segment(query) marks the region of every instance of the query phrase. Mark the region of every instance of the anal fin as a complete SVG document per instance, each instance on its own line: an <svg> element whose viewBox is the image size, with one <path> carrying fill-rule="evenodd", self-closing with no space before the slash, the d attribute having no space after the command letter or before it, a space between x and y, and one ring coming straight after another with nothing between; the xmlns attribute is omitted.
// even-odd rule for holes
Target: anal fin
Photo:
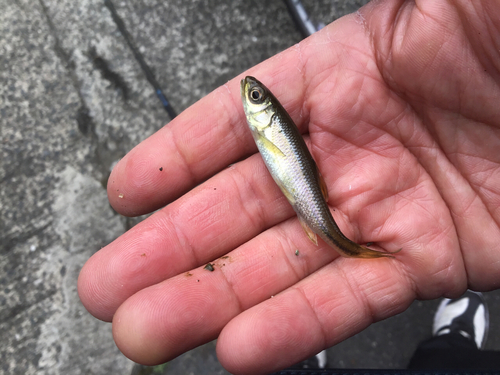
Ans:
<svg viewBox="0 0 500 375"><path fill-rule="evenodd" d="M306 234L311 241L316 245L318 245L316 232L315 234L300 216L299 217L298 215L299 221Z"/></svg>
<svg viewBox="0 0 500 375"><path fill-rule="evenodd" d="M318 170L319 179L319 183L321 191L326 202L328 202L329 198L328 189L325 181L323 177L319 171Z"/></svg>

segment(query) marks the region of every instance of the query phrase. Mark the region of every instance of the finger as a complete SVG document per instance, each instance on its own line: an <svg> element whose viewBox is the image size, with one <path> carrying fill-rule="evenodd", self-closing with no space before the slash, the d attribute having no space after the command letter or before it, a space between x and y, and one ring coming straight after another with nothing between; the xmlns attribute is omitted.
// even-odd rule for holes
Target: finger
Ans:
<svg viewBox="0 0 500 375"><path fill-rule="evenodd" d="M264 230L294 215L292 209L268 173L259 155L255 155L227 169L139 224L91 257L80 273L78 286L82 302L93 315L103 320L110 321L118 306L137 291L189 270L225 254ZM356 197L352 191L342 191L332 201L340 206L344 212L337 211L334 216L338 224L349 237L357 241L376 241L387 250L396 250L401 247L390 234L381 232L379 227L390 225L387 216L392 207L389 199L380 200L380 195L375 196L375 200L369 200L366 194L359 194L363 199ZM372 157L371 171L386 182L395 175L383 160ZM362 236L356 228L356 221L366 234ZM389 191L383 197L397 195L397 191ZM356 204L350 204L344 199L344 195L351 200L356 200ZM408 176L405 183L412 184L413 180ZM399 222L396 215L391 221ZM378 184L372 179L369 184ZM405 236L404 241L412 240ZM373 161L379 160L379 165ZM376 236L371 233L378 232Z"/></svg>
<svg viewBox="0 0 500 375"><path fill-rule="evenodd" d="M342 258L336 260L282 293L238 315L225 326L218 338L217 347L217 355L222 365L230 372L236 374L250 374L267 373L282 369L312 356L322 350L332 346L361 331L372 323L404 311L418 294L423 292L416 289L424 278L431 278L434 282L434 290L422 293L428 295L455 288L454 284L462 282L464 274L453 276L443 275L446 263L440 263L438 267L429 262L419 270L407 267L406 258L394 260L378 260L374 262L358 261ZM460 261L456 257L447 261Z"/></svg>
<svg viewBox="0 0 500 375"><path fill-rule="evenodd" d="M243 311L288 288L335 259L333 268L326 266L334 275L322 280L324 272L303 281L305 295L316 289L322 293L315 296L313 309L330 308L338 303L334 293L343 293L344 311L349 318L343 321L335 315L333 322L339 325L331 335L310 336L305 338L314 350L342 339L366 326L372 320L367 320L366 310L361 317L349 311L359 307L355 302L365 295L375 295L374 300L364 301L360 307L371 310L375 319L380 319L403 309L413 297L432 298L447 293L457 293L465 288L465 274L459 252L452 249L452 240L447 236L430 239L424 235L435 222L412 228L409 213L415 210L410 203L400 206L402 227L410 227L415 238L413 243L403 244L405 251L398 254L396 259L365 260L337 258L337 253L322 242L318 247L314 246L302 231L297 219L293 218L266 231L214 263L215 271L209 272L201 267L167 280L155 286L139 291L120 306L113 320L113 333L118 347L130 358L138 363L151 364L164 362L196 346L215 338L223 327L234 319L224 330L228 336L241 334L238 340L249 343L248 352L239 345L231 355L229 349L235 343L221 336L221 356L230 370L253 369L251 362L261 357L250 358L253 346L265 345L259 351L259 355L269 349L270 357L276 354L280 344L267 323L266 313L271 313L271 324L281 324L280 315L275 315L265 308L256 307L247 313ZM283 317L289 329L298 318L301 327L306 324L291 312ZM275 334L283 339L282 348L290 349L288 337ZM309 354L309 349L300 346L300 358ZM295 294L290 294L289 306L294 306ZM264 355L263 364L273 363L272 359ZM309 326L317 323L308 312ZM300 305L306 302L299 300L297 314L302 314ZM392 230L398 231L400 227L394 226ZM342 333L344 325L347 333Z"/></svg>
<svg viewBox="0 0 500 375"><path fill-rule="evenodd" d="M137 291L212 260L224 254L253 237L265 229L288 218L293 215L293 210L269 175L259 155L255 155L224 171L137 225L113 242L92 256L82 269L78 283L78 287L81 300L90 313L102 320L110 321L119 305Z"/></svg>
<svg viewBox="0 0 500 375"><path fill-rule="evenodd" d="M103 320L110 320L120 304L137 291L195 267L226 253L263 230L293 215L292 210L266 171L260 157L257 155L223 172L139 225L92 257L83 270L79 282L79 290L83 303L92 314ZM443 249L459 248L449 219L440 216L438 212L446 212L446 207L427 178L418 178L422 172L406 176L397 183L392 182L401 166L390 164L382 157L372 156L369 169L388 186L393 186L391 191L379 191L377 179L369 179L363 182L371 184L354 193L351 189L336 194L335 203L339 202L342 212L338 211L333 215L346 235L358 242L374 241L387 250L394 251L404 246L404 253L428 243L435 244L434 258L447 257ZM399 158L401 164L407 166L409 162L408 155ZM423 262L418 254L411 260L418 264ZM409 171L419 170L417 166L403 168ZM364 190L374 190L376 194L363 194ZM423 286L430 284L433 280L425 278ZM354 181L348 181L339 186L349 186ZM357 232L353 223L360 224Z"/></svg>
<svg viewBox="0 0 500 375"><path fill-rule="evenodd" d="M336 252L324 245L317 247L307 238L296 219L291 219L263 233L224 257L213 262L215 271L211 272L201 267L195 269L167 280L159 284L139 291L120 306L113 319L113 335L118 346L125 355L136 362L150 365L164 362L196 346L215 338L226 323L242 311L268 298L293 284L338 256ZM295 255L299 248L299 256Z"/></svg>
<svg viewBox="0 0 500 375"><path fill-rule="evenodd" d="M411 284L402 271L398 261L390 260L378 260L374 262L355 261L348 259L338 259L301 282L278 295L242 313L228 323L219 336L217 346L217 355L222 365L230 372L236 374L256 374L267 373L282 369L337 343L362 330L374 322L403 311L411 302L415 295Z"/></svg>
<svg viewBox="0 0 500 375"><path fill-rule="evenodd" d="M247 126L240 98L240 76L228 82L183 112L170 123L137 146L118 163L113 170L108 181L108 197L113 208L123 215L134 216L150 212L165 205L210 176L245 156L255 151L256 147ZM252 69L247 73L257 75L279 96L282 103L292 116L298 118L298 124L302 126L303 120L298 116L302 102L303 82L296 67L298 61L296 50L290 49Z"/></svg>

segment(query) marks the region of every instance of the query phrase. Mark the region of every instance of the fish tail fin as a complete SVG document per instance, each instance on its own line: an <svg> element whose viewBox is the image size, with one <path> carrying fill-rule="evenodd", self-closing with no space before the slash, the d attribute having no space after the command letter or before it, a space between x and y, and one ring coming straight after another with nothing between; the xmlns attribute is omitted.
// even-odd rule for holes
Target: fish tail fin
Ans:
<svg viewBox="0 0 500 375"><path fill-rule="evenodd" d="M395 254L402 250L402 248L392 252L386 251L379 251L373 250L363 246L357 245L357 249L347 256L358 258L370 259L386 257L387 258L395 258L394 255Z"/></svg>
<svg viewBox="0 0 500 375"><path fill-rule="evenodd" d="M378 251L373 250L365 247L359 246L359 251L355 254L350 255L351 257L367 259L381 258L384 257L390 258L394 258L394 256L390 253Z"/></svg>
<svg viewBox="0 0 500 375"><path fill-rule="evenodd" d="M367 247L358 244L350 240L343 236L342 237L341 241L334 241L334 237L328 236L328 241L342 256L346 257L367 259L384 258L395 258L394 254L402 250L402 248L395 251L391 252L384 250L380 251L371 249Z"/></svg>
<svg viewBox="0 0 500 375"><path fill-rule="evenodd" d="M364 246L362 246L350 240L344 236L332 218L330 222L331 227L319 233L320 237L327 243L338 251L341 255L345 257L369 259L380 258L395 258L394 254L402 250L402 247L396 251L390 252L382 249L382 251L374 250ZM369 246L374 243L370 242L366 244Z"/></svg>

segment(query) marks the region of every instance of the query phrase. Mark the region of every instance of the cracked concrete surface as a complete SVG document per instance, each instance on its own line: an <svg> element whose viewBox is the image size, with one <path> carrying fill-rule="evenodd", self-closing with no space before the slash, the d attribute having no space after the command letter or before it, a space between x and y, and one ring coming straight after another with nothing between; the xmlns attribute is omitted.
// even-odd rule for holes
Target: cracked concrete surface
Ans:
<svg viewBox="0 0 500 375"><path fill-rule="evenodd" d="M91 255L138 221L117 215L108 204L105 187L113 164L134 146L168 122L169 118L102 0L0 0L0 211L0 338L0 374L107 374L148 373L151 369L135 365L121 354L113 343L110 325L91 318L79 301L75 285L79 270ZM300 37L282 2L254 1L204 1L115 0L115 6L144 58L175 109L179 112L242 71L298 42ZM414 347L400 333L417 338L426 338L435 301L417 302L405 313L380 323L329 350L330 364L337 367L404 367ZM162 368L167 374L225 374L215 357L214 342L182 355ZM315 1L309 8L319 21L327 23L344 14L355 10L366 1ZM486 295L492 310L500 311L500 294L496 292ZM489 348L500 349L499 330L493 326Z"/></svg>

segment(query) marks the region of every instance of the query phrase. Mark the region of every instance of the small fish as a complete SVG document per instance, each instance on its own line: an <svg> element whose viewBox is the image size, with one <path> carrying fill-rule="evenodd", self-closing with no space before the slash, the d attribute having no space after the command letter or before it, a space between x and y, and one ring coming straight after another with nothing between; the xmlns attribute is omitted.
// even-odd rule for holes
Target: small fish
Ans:
<svg viewBox="0 0 500 375"><path fill-rule="evenodd" d="M277 184L294 209L303 228L310 239L317 245L317 235L342 255L346 257L367 258L392 257L391 253L376 251L356 244L343 235L333 218L327 204L328 198L328 191L325 183L306 145L304 140L290 116L276 98L263 84L253 77L247 76L241 83L241 93L243 105L248 124L258 148L267 167L274 180Z"/></svg>

